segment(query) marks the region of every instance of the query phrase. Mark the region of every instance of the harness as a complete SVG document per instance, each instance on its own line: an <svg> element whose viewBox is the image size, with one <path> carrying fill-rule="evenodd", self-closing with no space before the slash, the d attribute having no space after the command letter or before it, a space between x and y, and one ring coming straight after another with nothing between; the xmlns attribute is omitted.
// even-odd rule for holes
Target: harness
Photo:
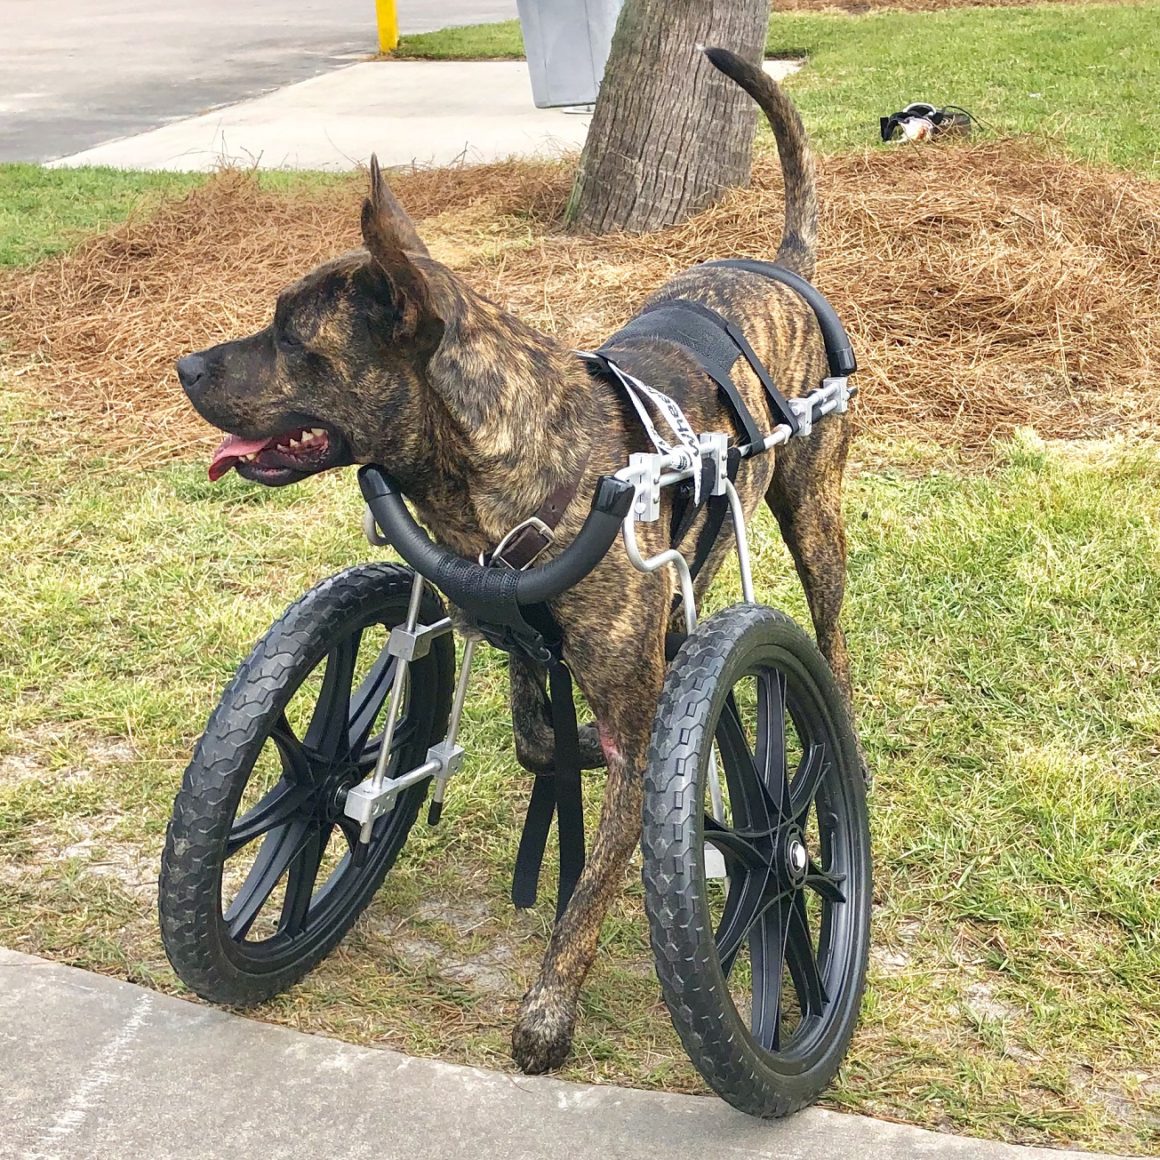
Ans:
<svg viewBox="0 0 1160 1160"><path fill-rule="evenodd" d="M577 352L593 372L624 391L657 449L667 453L674 446L658 430L649 412L655 412L679 445L690 447L697 462L696 437L676 402L620 368L611 352L625 341L646 338L677 346L714 382L738 429L737 442L728 448L725 471L733 482L743 458L764 452L766 436L730 377L739 359L744 359L761 383L774 418L797 435L807 435L817 417L810 407L784 396L740 329L725 316L696 301L668 298L645 309L595 352ZM490 643L547 667L554 746L553 772L535 777L515 865L511 900L519 908L531 907L536 901L539 875L553 815L557 817L560 858L556 917L563 913L584 867L585 853L580 751L571 675L562 657L562 631L546 604L518 610L514 601L503 623L476 626ZM703 267L741 269L787 285L808 302L817 317L825 345L830 377L844 379L857 369L848 336L831 305L811 283L774 263L745 259L707 261ZM679 485L670 522L670 543L677 548L704 505L707 516L694 548L690 569L694 578L706 562L720 534L729 508L728 494L711 495L701 504L711 466L706 463L702 475ZM508 533L486 562L518 571L528 566L552 541L552 532L584 476L583 466L574 481L553 491L537 513Z"/></svg>

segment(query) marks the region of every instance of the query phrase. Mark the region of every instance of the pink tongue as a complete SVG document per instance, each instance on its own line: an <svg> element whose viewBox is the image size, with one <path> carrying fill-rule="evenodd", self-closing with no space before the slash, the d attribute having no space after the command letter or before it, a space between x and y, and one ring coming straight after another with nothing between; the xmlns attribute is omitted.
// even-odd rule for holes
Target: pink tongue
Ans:
<svg viewBox="0 0 1160 1160"><path fill-rule="evenodd" d="M209 480L215 482L235 466L237 462L245 456L260 451L273 443L274 439L247 440L228 434L216 451L208 469Z"/></svg>

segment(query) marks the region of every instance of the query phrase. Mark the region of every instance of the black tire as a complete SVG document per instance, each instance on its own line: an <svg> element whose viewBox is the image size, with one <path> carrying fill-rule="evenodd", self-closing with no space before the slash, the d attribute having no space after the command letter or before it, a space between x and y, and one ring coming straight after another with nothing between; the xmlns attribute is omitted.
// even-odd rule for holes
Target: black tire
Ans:
<svg viewBox="0 0 1160 1160"><path fill-rule="evenodd" d="M194 992L213 1003L244 1007L264 1001L296 983L335 947L370 901L401 850L430 784L425 780L401 794L393 810L376 821L369 845L359 847L357 824L342 815L343 792L372 771L381 745L381 714L396 663L381 647L390 628L405 621L413 573L397 565L377 564L349 569L320 583L287 610L238 669L209 720L177 794L161 863L159 906L162 941L175 971ZM411 665L409 686L392 747L390 773L421 765L430 745L445 736L454 675L454 645L449 633L437 639L428 655ZM444 614L440 599L428 588L422 601L420 621L430 623ZM238 878L242 882L229 905L226 900Z"/></svg>
<svg viewBox="0 0 1160 1160"><path fill-rule="evenodd" d="M683 644L669 668L654 725L646 775L643 839L646 906L658 976L676 1030L697 1069L712 1088L733 1106L759 1117L784 1116L812 1102L830 1084L848 1048L860 1010L869 944L871 869L867 804L856 741L832 674L811 639L786 616L762 606L748 604L728 608L702 623ZM716 748L724 768L725 825L714 821L706 806L711 752ZM726 890L706 873L706 840L719 852L729 877ZM748 999L743 993L746 953L750 979Z"/></svg>

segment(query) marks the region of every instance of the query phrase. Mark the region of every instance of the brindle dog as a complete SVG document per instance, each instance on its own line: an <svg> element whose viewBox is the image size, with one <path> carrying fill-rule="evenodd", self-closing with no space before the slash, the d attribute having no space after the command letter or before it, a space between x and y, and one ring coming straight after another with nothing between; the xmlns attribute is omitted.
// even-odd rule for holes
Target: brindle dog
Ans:
<svg viewBox="0 0 1160 1160"><path fill-rule="evenodd" d="M195 408L211 423L229 433L210 466L213 479L230 470L267 485L284 485L331 467L372 462L387 466L439 542L470 560L493 546L559 487L584 472L546 559L570 541L583 521L597 477L618 470L634 451L653 450L625 397L557 340L542 335L471 289L450 270L432 259L372 161L370 194L362 208L363 249L316 268L279 295L272 324L256 334L179 360L179 378ZM550 606L563 631L563 653L597 719L584 733L584 765L608 767L602 813L586 867L565 914L556 923L538 979L523 999L512 1041L515 1060L528 1073L557 1067L569 1053L579 990L594 957L602 918L619 890L641 827L643 767L665 668L664 639L675 589L671 569L645 575L632 568L618 540L595 571ZM764 496L797 563L821 649L849 698L849 664L839 617L846 575L840 491L850 432L847 417L829 417L809 437L743 462L736 485L749 515ZM674 277L649 302L682 297L703 303L737 323L784 393L796 396L816 387L828 369L821 333L811 308L788 287L739 269L695 267ZM787 209L777 262L807 278L814 272L817 219L813 164L802 122L790 101L764 72L723 50L709 49L709 59L760 103L776 135L784 176ZM714 383L677 346L638 339L612 348L619 365L677 400L696 431L734 430ZM552 738L542 671L514 657L510 661L512 714L518 760L533 772L551 768ZM733 371L738 388L759 423L776 424L759 381L742 358ZM668 548L669 509L637 530L645 555ZM706 590L728 547L724 535L697 580L698 596ZM697 541L703 512L683 539L686 550Z"/></svg>

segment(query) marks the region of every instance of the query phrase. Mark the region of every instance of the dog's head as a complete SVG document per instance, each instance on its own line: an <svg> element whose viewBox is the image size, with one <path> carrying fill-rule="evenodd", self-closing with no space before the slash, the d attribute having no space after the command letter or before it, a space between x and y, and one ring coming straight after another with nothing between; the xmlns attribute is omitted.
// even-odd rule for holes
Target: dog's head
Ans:
<svg viewBox="0 0 1160 1160"><path fill-rule="evenodd" d="M333 467L390 459L390 432L416 430L412 415L425 366L442 338L443 326L421 266L426 249L371 158L371 188L362 210L362 234L366 248L325 263L279 294L272 323L258 333L180 358L176 366L181 385L199 414L228 434L210 463L210 478L216 480L233 468L245 478L269 485L284 485Z"/></svg>

